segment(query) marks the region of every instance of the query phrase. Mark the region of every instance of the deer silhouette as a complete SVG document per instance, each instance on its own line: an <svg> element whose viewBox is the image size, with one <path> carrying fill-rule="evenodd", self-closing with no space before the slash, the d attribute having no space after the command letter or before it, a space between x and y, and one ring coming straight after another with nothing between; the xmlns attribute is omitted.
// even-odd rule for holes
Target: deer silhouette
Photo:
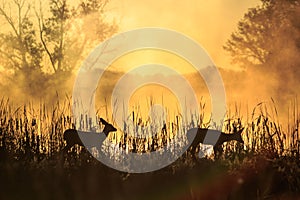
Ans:
<svg viewBox="0 0 300 200"><path fill-rule="evenodd" d="M117 129L112 125L106 121L102 118L100 118L100 122L105 126L102 132L101 133L93 132L78 131L75 129L68 129L64 132L63 137L66 142L66 146L64 147L63 152L67 152L69 149L75 145L84 146L89 149L93 147L100 148L102 144L106 138L109 134L111 132L117 131Z"/></svg>
<svg viewBox="0 0 300 200"><path fill-rule="evenodd" d="M222 152L222 148L221 145L225 142L231 141L234 140L239 142L243 144L244 142L241 136L241 134L244 128L240 129L239 131L235 131L234 133L229 134L215 130L200 128L192 128L187 131L187 135L188 141L192 143L191 144L189 150L192 156L195 157L197 149L197 148L201 142L201 144L213 145L213 148L215 157L216 157ZM194 135L195 135L196 133L196 135L192 142L191 142L193 134Z"/></svg>

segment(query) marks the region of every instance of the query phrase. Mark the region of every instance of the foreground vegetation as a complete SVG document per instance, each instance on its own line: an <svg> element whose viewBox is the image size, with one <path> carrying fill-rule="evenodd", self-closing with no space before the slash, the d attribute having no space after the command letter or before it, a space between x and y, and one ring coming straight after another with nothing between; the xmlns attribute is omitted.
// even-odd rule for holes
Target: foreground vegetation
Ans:
<svg viewBox="0 0 300 200"><path fill-rule="evenodd" d="M62 154L61 150L65 145L62 136L64 130L73 126L73 121L70 109L70 101L60 102L50 108L41 103L38 108L30 104L15 108L8 100L2 99L0 103L0 178L1 190L0 199L200 199L262 199L266 198L295 199L300 197L300 137L298 131L299 122L297 110L292 111L288 127L284 130L277 120L277 112L275 107L262 104L257 105L250 116L244 119L237 112L229 113L222 130L232 133L235 128L245 127L243 134L244 145L232 142L223 145L223 154L217 159L209 155L201 159L194 159L188 151L174 163L167 167L157 171L143 174L130 174L116 171L102 164L95 159L85 150L78 147L73 148L68 154ZM197 126L204 126L202 113L197 121ZM139 121L136 114L134 120L138 125ZM113 140L114 136L108 139Z"/></svg>

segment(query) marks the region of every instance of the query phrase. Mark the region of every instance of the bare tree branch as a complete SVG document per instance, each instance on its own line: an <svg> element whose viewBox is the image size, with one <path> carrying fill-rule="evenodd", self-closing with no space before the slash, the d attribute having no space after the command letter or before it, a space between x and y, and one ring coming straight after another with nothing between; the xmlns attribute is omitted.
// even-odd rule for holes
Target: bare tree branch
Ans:
<svg viewBox="0 0 300 200"><path fill-rule="evenodd" d="M43 17L42 6L41 7L42 2L40 0L39 3L40 1L39 14L38 11L35 9L34 8L36 16L38 21L39 31L40 41L41 39L42 45L43 47L46 52L47 55L51 63L52 68L56 74L57 70L55 66L55 62L53 57L44 38L43 34L44 32L44 21Z"/></svg>
<svg viewBox="0 0 300 200"><path fill-rule="evenodd" d="M12 17L9 17L7 14L4 10L4 8L0 8L0 15L2 15L9 24L13 30L16 36L19 36L19 34L16 28L12 19Z"/></svg>

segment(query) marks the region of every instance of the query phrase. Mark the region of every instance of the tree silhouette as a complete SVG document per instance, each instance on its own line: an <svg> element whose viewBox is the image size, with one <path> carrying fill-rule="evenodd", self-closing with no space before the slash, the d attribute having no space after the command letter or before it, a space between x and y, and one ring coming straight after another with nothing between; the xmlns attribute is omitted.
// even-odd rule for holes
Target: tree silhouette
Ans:
<svg viewBox="0 0 300 200"><path fill-rule="evenodd" d="M65 83L67 79L71 76L74 69L78 68L81 63L90 51L99 43L110 36L117 31L117 27L115 23L105 22L105 7L109 1L89 0L81 1L79 4L72 7L68 4L67 0L50 0L50 15L46 18L43 16L46 11L42 10L36 11L36 15L38 20L41 43L51 64L52 72L49 77L49 87L65 92L68 88Z"/></svg>
<svg viewBox="0 0 300 200"><path fill-rule="evenodd" d="M0 15L6 23L1 30L7 30L0 33L0 52L1 64L9 75L9 80L23 89L32 88L32 90L27 93L36 94L35 90L40 90L43 85L45 76L42 70L42 48L36 39L36 32L32 20L29 18L30 14L30 5L24 0L15 0L10 3L2 3L0 10Z"/></svg>
<svg viewBox="0 0 300 200"><path fill-rule="evenodd" d="M8 3L5 1L0 1L0 15L2 24L0 32L0 65L6 70L2 70L2 75L11 81L6 83L7 88L13 91L12 86L16 86L22 94L26 94L36 97L44 97L50 93L56 96L56 92L65 92L71 86L67 86L66 82L72 77L72 72L78 67L89 51L102 41L117 31L117 25L113 22L107 22L105 18L106 14L105 10L108 0L82 0L76 5L73 3L71 8L68 0L56 0L40 1L40 6L36 2L25 0L13 0Z"/></svg>
<svg viewBox="0 0 300 200"><path fill-rule="evenodd" d="M299 35L300 27L300 0L262 0L262 5L249 9L242 19L238 24L237 30L232 34L230 38L224 46L225 50L230 53L233 63L237 63L243 67L259 66L278 67L275 63L279 57L282 58L284 53L283 49L293 51L289 53L299 52L300 44L300 39ZM291 53L288 57L293 55Z"/></svg>
<svg viewBox="0 0 300 200"><path fill-rule="evenodd" d="M68 5L67 0L50 0L50 10L51 16L45 19L44 19L42 10L37 15L39 23L40 37L44 48L51 63L53 71L58 74L61 72L70 72L78 65L78 61L82 59L83 53L92 46L112 35L117 29L116 25L105 22L104 17L105 11L104 9L108 1L103 1L91 0L81 1L80 4L72 8Z"/></svg>
<svg viewBox="0 0 300 200"><path fill-rule="evenodd" d="M64 51L65 51L67 27L67 21L70 17L70 12L66 0L50 0L50 9L51 15L44 20L43 13L41 10L39 14L38 18L40 33L40 38L44 49L51 63L52 68L55 74L56 73L63 70Z"/></svg>
<svg viewBox="0 0 300 200"><path fill-rule="evenodd" d="M231 56L233 63L238 65L245 69L249 77L243 79L247 79L255 82L259 81L261 85L267 89L269 95L277 100L283 105L287 103L289 99L295 96L299 90L300 78L300 56L300 0L262 0L261 5L250 9L238 23L237 31L233 32L230 38L224 46L224 48ZM249 91L253 90L252 86Z"/></svg>

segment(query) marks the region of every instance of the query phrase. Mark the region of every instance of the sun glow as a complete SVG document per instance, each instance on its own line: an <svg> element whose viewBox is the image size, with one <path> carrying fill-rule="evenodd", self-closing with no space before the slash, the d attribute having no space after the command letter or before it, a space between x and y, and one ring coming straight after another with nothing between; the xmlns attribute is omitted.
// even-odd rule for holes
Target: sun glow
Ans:
<svg viewBox="0 0 300 200"><path fill-rule="evenodd" d="M120 57L113 62L104 73L98 84L97 96L96 97L97 107L102 109L106 107L110 108L113 103L111 97L114 89L120 80L124 79L123 75L127 76L125 83L121 83L122 90L115 93L119 95L123 93L131 93L129 104L129 113L136 112L138 111L143 120L147 120L149 113L150 105L159 104L166 110L168 117L174 118L177 115L182 114L183 110L180 106L184 107L184 96L180 105L178 102L177 94L162 85L152 84L141 85L133 91L129 90L126 85L143 82L143 80L156 80L156 83L163 79L166 84L175 85L177 93L182 93L186 92L186 87L184 84L180 84L178 80L185 79L190 86L197 99L197 102L205 104L205 113L211 113L211 109L210 96L206 85L200 74L195 69L191 64L184 59L167 51L146 49L131 52ZM113 111L109 109L108 113L113 113ZM206 119L208 120L210 116L207 114ZM120 101L118 97L115 100ZM120 110L124 108L116 108Z"/></svg>

